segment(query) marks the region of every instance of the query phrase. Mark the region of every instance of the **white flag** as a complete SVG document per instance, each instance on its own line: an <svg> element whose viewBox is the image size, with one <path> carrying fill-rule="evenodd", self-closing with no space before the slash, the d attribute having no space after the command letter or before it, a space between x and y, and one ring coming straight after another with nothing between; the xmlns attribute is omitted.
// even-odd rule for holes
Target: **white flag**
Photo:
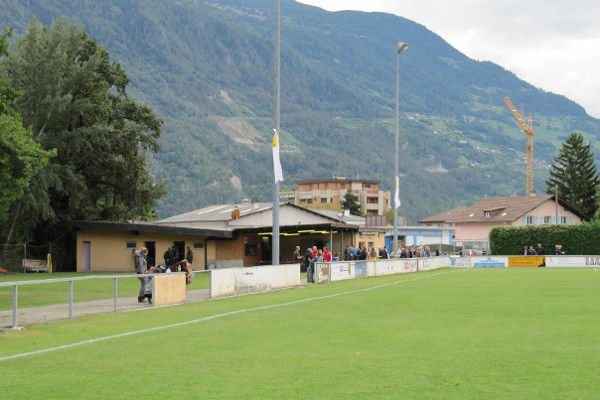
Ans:
<svg viewBox="0 0 600 400"><path fill-rule="evenodd" d="M275 128L274 130L273 147L273 157L274 173L275 183L283 180L282 170L280 162L279 151L279 145L278 134Z"/></svg>
<svg viewBox="0 0 600 400"><path fill-rule="evenodd" d="M399 186L399 178L400 177L396 176L396 181L395 200L395 208L397 209L400 207L401 203L400 199Z"/></svg>

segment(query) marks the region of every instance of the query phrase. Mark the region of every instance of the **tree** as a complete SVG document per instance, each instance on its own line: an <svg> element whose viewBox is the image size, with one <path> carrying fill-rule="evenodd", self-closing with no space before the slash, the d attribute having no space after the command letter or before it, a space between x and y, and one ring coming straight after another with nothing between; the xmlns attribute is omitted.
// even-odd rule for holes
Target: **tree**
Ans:
<svg viewBox="0 0 600 400"><path fill-rule="evenodd" d="M11 106L20 94L7 84L6 79L0 78L0 215L5 214L9 209L10 205L23 195L23 190L30 182L33 177L47 164L49 157L54 154L50 151L45 151L31 138L30 131L24 128L20 116ZM0 38L0 58L8 55L7 39L12 33L8 29Z"/></svg>
<svg viewBox="0 0 600 400"><path fill-rule="evenodd" d="M563 144L549 172L550 177L546 182L548 194L554 194L556 186L558 194L558 197L590 218L595 214L597 207L596 201L597 197L596 190L600 182L594 162L594 155L590 144L584 144L584 139L582 134L578 133L571 133Z"/></svg>
<svg viewBox="0 0 600 400"><path fill-rule="evenodd" d="M349 189L344 196L344 200L341 201L341 206L343 210L349 210L352 215L356 215L361 216L362 214L360 210L360 204L358 203L359 199L357 195L352 194L352 193Z"/></svg>
<svg viewBox="0 0 600 400"><path fill-rule="evenodd" d="M20 225L39 235L52 236L68 221L75 219L120 221L128 219L151 218L156 202L165 192L164 184L153 179L149 172L148 160L150 152L158 152L162 121L156 118L149 106L138 104L127 95L126 89L129 82L126 74L119 64L110 61L108 52L93 39L89 39L83 28L64 23L60 18L48 29L35 19L29 25L27 33L3 63L9 83L24 95L15 102L25 125L31 127L34 140L45 149L55 149L57 154L28 187L21 200Z"/></svg>

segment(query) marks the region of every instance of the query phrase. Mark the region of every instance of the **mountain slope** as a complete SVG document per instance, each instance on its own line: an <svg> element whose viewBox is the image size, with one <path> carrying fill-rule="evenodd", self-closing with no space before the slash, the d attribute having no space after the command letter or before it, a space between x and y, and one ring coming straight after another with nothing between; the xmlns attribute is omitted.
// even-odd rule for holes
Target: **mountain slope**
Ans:
<svg viewBox="0 0 600 400"><path fill-rule="evenodd" d="M384 13L328 12L288 0L282 0L282 58L281 157L285 180L282 187L293 187L295 180L330 177L333 173L381 181L386 190L393 186L395 115L396 42L405 41L410 47L400 57L400 121L402 210L412 221L457 205L469 205L484 195L501 196L525 193L524 136L501 99L508 96L534 114L536 173L536 190L543 192L547 166L564 136L576 129L590 139L600 135L600 121L589 117L581 106L561 96L539 90L493 63L472 61L423 26L405 19ZM270 0L223 0L216 2L163 0L85 1L0 0L2 27L14 26L17 37L22 35L34 14L47 26L61 14L82 24L86 31L108 49L113 60L122 64L131 79L130 92L138 101L148 103L165 122L161 143L163 150L153 159L153 171L168 182L169 192L158 211L161 218L218 202L234 202L253 195L266 202L272 199L272 171L270 149L274 119L274 2Z"/></svg>

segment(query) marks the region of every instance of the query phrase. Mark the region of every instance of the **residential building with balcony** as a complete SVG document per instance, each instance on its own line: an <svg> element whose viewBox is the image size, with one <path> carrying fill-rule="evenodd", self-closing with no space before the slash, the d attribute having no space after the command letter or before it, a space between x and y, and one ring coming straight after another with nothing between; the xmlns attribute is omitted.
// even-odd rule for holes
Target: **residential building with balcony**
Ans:
<svg viewBox="0 0 600 400"><path fill-rule="evenodd" d="M311 209L324 209L341 210L341 203L344 199L345 194L349 191L358 197L361 211L364 216L370 216L383 215L384 211L390 207L390 192L379 188L380 181L376 180L346 179L346 177L335 175L331 178L327 179L304 180L296 182L298 189L294 190L280 191L281 198L286 199L291 203Z"/></svg>

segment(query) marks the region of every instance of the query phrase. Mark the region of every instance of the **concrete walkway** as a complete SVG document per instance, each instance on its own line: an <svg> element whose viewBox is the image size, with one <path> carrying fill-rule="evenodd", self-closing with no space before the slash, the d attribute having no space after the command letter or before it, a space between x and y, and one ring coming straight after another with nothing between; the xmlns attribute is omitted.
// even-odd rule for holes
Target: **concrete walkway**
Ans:
<svg viewBox="0 0 600 400"><path fill-rule="evenodd" d="M49 306L25 308L19 308L17 316L17 327L21 328L29 326L60 321L69 319L69 304L59 304ZM78 318L93 315L105 314L114 312L114 299L103 300L73 303L73 318ZM136 296L131 298L121 298L117 299L117 312L148 309L154 307L147 302L139 304ZM191 290L187 292L186 303L199 302L209 298L209 289L203 290ZM11 310L0 311L0 330L11 329L13 322L12 308Z"/></svg>

